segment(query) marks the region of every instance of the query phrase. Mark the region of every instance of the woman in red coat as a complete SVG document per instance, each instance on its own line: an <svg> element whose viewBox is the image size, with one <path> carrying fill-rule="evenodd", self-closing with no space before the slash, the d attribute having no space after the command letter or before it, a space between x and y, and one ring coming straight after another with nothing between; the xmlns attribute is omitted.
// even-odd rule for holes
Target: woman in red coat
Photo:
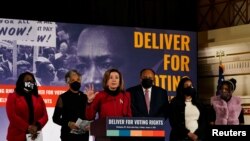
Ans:
<svg viewBox="0 0 250 141"><path fill-rule="evenodd" d="M114 69L110 69L105 72L103 80L103 91L94 93L94 89L92 85L88 88L86 88L86 92L88 99L88 103L86 109L86 117L89 121L94 119L97 112L98 112L99 116L99 118L103 118L112 116L113 117L131 117L130 100L130 95L129 93L124 91L124 84L123 79L121 74L118 70Z"/></svg>
<svg viewBox="0 0 250 141"><path fill-rule="evenodd" d="M8 95L6 106L7 115L9 120L9 124L7 136L7 140L10 141L26 141L26 134L30 133L34 139L37 137L37 132L42 129L47 122L48 121L48 117L45 104L42 98L38 93L37 85L36 85L34 76L33 74L29 72L25 72L20 75L16 83L16 87L14 93Z"/></svg>

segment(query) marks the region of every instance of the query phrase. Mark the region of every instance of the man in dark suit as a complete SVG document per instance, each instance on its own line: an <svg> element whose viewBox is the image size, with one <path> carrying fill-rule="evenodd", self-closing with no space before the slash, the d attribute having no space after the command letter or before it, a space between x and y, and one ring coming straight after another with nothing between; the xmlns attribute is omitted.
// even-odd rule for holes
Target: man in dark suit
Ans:
<svg viewBox="0 0 250 141"><path fill-rule="evenodd" d="M131 94L131 104L132 116L135 117L162 117L166 119L168 118L168 111L169 105L167 91L161 88L154 85L155 72L151 69L148 68L146 69L141 70L140 75L140 84L131 88L127 89ZM150 141L150 137L145 140ZM151 140L157 141L156 140L156 139L151 138ZM140 138L140 140L144 140L146 139ZM161 140L165 140L163 139L158 139Z"/></svg>

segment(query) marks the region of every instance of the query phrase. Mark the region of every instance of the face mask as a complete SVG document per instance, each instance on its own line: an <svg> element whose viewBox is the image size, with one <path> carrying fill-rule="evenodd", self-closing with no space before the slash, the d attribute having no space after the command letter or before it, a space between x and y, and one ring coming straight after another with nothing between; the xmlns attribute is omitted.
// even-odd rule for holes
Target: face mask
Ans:
<svg viewBox="0 0 250 141"><path fill-rule="evenodd" d="M79 90L81 86L82 85L78 82L76 81L72 83L70 83L70 88L75 91L79 91Z"/></svg>
<svg viewBox="0 0 250 141"><path fill-rule="evenodd" d="M142 83L141 83L143 87L147 89L148 88L152 87L153 84L153 80L146 78L144 79L142 79Z"/></svg>
<svg viewBox="0 0 250 141"><path fill-rule="evenodd" d="M232 93L228 92L224 92L224 94L221 90L220 92L220 95L221 99L226 100L224 101L229 101L231 99Z"/></svg>
<svg viewBox="0 0 250 141"><path fill-rule="evenodd" d="M24 82L24 89L25 91L30 92L34 89L35 84L33 82L27 81L29 82Z"/></svg>
<svg viewBox="0 0 250 141"><path fill-rule="evenodd" d="M191 96L194 95L195 91L195 89L191 87L186 87L188 88L183 88L183 94L187 96Z"/></svg>
<svg viewBox="0 0 250 141"><path fill-rule="evenodd" d="M120 92L120 91L121 90L117 89L113 91L108 88L104 90L109 94L109 95L114 96L118 95Z"/></svg>

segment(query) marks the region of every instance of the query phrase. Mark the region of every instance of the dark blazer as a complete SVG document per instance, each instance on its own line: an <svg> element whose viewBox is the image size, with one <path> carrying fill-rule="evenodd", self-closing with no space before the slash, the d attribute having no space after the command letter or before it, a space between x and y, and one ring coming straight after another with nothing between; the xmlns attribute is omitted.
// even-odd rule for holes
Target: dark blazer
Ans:
<svg viewBox="0 0 250 141"><path fill-rule="evenodd" d="M185 107L186 105L184 101L175 98L171 100L170 107L170 112L169 119L171 127L172 127L170 135L170 141L174 141L183 140L188 138L187 135L189 132L189 131L185 126ZM200 113L200 115L198 121L198 128L195 132L199 139L204 139L205 137L205 130L207 126L207 123L205 107L200 103L195 103L191 102L195 105L196 105Z"/></svg>
<svg viewBox="0 0 250 141"><path fill-rule="evenodd" d="M131 94L131 104L132 116L137 117L164 117L166 120L168 117L168 113L169 105L167 91L161 88L156 86L152 86L151 94L150 109L149 113L148 115L143 89L141 85L137 85L126 90L129 91Z"/></svg>

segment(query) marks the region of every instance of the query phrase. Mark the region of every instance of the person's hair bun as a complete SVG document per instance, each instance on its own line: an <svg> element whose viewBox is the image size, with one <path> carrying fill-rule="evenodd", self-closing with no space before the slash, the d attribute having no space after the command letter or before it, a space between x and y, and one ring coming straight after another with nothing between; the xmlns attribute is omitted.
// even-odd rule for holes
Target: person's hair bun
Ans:
<svg viewBox="0 0 250 141"><path fill-rule="evenodd" d="M233 85L233 90L237 89L236 88L236 86L237 80L233 78L232 78L228 81L231 81Z"/></svg>

